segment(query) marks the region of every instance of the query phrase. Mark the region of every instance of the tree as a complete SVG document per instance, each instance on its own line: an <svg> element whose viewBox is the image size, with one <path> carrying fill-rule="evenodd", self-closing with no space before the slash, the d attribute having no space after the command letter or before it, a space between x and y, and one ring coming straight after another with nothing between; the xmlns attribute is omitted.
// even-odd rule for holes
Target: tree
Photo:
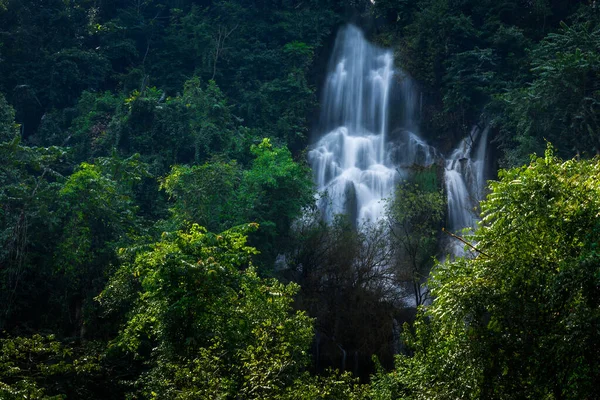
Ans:
<svg viewBox="0 0 600 400"><path fill-rule="evenodd" d="M15 123L15 114L14 110L6 101L4 95L0 92L0 143L9 141L13 139L18 132L17 127Z"/></svg>
<svg viewBox="0 0 600 400"><path fill-rule="evenodd" d="M98 375L99 367L98 354L88 349L75 349L56 340L54 336L44 336L37 334L30 337L4 338L0 340L0 395L2 399L13 400L26 398L33 400L61 400L71 396L75 398L80 397L90 398L93 394L92 388L94 375Z"/></svg>
<svg viewBox="0 0 600 400"><path fill-rule="evenodd" d="M397 277L399 282L410 282L416 306L423 304L425 297L421 285L425 280L432 265L439 233L439 225L442 221L445 205L443 194L436 189L430 190L422 188L417 184L405 182L396 187L393 199L388 203L386 216L392 239L391 243L396 249Z"/></svg>
<svg viewBox="0 0 600 400"><path fill-rule="evenodd" d="M47 295L48 281L52 275L51 256L61 218L59 213L58 194L68 167L66 149L56 147L42 148L23 146L20 141L20 136L16 135L11 140L0 144L0 219L0 298L3 308L0 317L0 329L7 329L7 321L11 327L27 321L35 326L39 319L47 318L36 305L38 299L43 299Z"/></svg>
<svg viewBox="0 0 600 400"><path fill-rule="evenodd" d="M249 221L258 222L262 228L250 237L263 254L264 259L270 264L278 253L286 252L289 241L289 230L294 220L301 215L303 208L313 203L313 184L309 168L305 165L294 161L287 147L274 147L268 139L264 139L259 145L252 145L251 150L253 157L250 168L244 170L236 161L226 162L215 157L212 161L200 166L173 166L171 173L162 180L161 188L165 190L173 202L171 210L172 220L178 228L183 223L201 223L214 230L228 229Z"/></svg>
<svg viewBox="0 0 600 400"><path fill-rule="evenodd" d="M368 223L356 227L345 215L337 215L330 225L325 222L319 212L307 212L295 222L292 229L293 247L286 255L286 264L279 272L282 276L300 284L301 290L298 296L298 305L316 319L315 327L317 332L314 355L315 368L319 373L330 367L351 371L356 375L366 378L371 371L371 356L375 354L387 365L391 365L394 350L393 335L394 318L401 318L402 292L397 288L392 266L393 248L386 226Z"/></svg>
<svg viewBox="0 0 600 400"><path fill-rule="evenodd" d="M130 352L146 363L145 372L138 377L139 392L148 398L181 399L205 397L228 397L236 395L246 398L273 398L295 383L308 359L307 350L312 337L311 320L301 312L291 313L291 301L298 288L295 284L284 285L272 279L265 280L258 277L251 261L257 250L246 245L246 234L257 228L257 224L250 224L217 234L210 234L195 224L190 230L164 234L160 241L143 249L132 249L124 254L128 260L120 267L99 299L109 310L118 311L124 304L128 311L120 334L112 344L126 352Z"/></svg>
<svg viewBox="0 0 600 400"><path fill-rule="evenodd" d="M122 127L125 104L124 96L115 95L110 92L96 93L84 91L81 95L75 109L76 114L67 130L65 126L59 126L53 133L51 129L46 129L46 120L51 119L51 115L44 119L35 138L44 145L51 144L59 144L52 141L60 140L60 144L66 144L75 149L75 157L78 162L84 162L96 157L105 157L110 155L113 148L118 146Z"/></svg>
<svg viewBox="0 0 600 400"><path fill-rule="evenodd" d="M200 224L213 231L223 230L231 227L238 222L238 217L235 192L239 187L243 172L237 163L233 161L228 163L216 161L199 166L172 166L171 173L162 180L161 187L169 196L173 203L170 209L173 221L178 228L189 222Z"/></svg>
<svg viewBox="0 0 600 400"><path fill-rule="evenodd" d="M252 145L251 151L254 156L250 169L244 172L241 184L237 195L236 202L240 208L239 214L242 221L255 221L261 225L260 235L261 251L272 261L278 253L282 253L286 250L289 243L289 230L294 220L301 215L303 208L314 203L314 187L311 171L305 163L295 162L289 150L285 147L277 147L272 145L270 140L266 138L258 145Z"/></svg>
<svg viewBox="0 0 600 400"><path fill-rule="evenodd" d="M544 141L548 140L560 147L562 155L571 156L578 154L592 156L600 153L600 140L598 134L600 127L598 112L600 108L600 56L598 52L600 45L600 32L597 13L590 7L586 7L574 20L570 25L562 23L559 32L548 34L532 53L531 63L533 80L529 85L517 87L502 96L506 111L505 132L502 138L503 145L509 148L506 159L508 165L516 165L526 162L529 153L541 154L544 149Z"/></svg>
<svg viewBox="0 0 600 400"><path fill-rule="evenodd" d="M414 328L414 334L407 335L415 356L399 356L394 375L380 375L375 386L399 397L411 399L484 398L536 398L569 399L597 398L596 389L600 383L600 336L596 328L600 322L600 282L598 273L600 236L600 159L560 161L549 148L543 158L532 158L530 165L501 172L499 181L490 183L492 192L482 204L482 223L473 238L476 257L436 265L429 283L434 302L422 310Z"/></svg>
<svg viewBox="0 0 600 400"><path fill-rule="evenodd" d="M181 100L189 111L190 117L190 127L194 140L194 162L199 163L204 161L211 155L218 154L231 155L238 141L237 146L245 146L244 139L236 130L235 118L232 113L226 98L213 79L203 88L199 78L195 77L185 82L183 98Z"/></svg>
<svg viewBox="0 0 600 400"><path fill-rule="evenodd" d="M63 318L79 329L73 336L85 336L95 309L92 299L102 290L106 282L106 276L111 266L117 263L117 249L131 243L143 233L141 222L137 215L137 207L134 202L133 188L148 174L146 165L140 162L138 154L123 160L114 155L110 158L99 158L95 164L82 163L74 173L66 180L59 193L60 209L62 228L53 253L54 273L62 278L56 283L62 294L56 295L57 308L63 309ZM92 336L100 331L100 326L90 332Z"/></svg>

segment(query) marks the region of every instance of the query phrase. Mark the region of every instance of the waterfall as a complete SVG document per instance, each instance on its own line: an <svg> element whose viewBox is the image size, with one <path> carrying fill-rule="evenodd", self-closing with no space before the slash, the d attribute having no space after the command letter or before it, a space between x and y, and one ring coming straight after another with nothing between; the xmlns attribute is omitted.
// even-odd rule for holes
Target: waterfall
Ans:
<svg viewBox="0 0 600 400"><path fill-rule="evenodd" d="M447 159L436 149L428 144L415 133L423 100L414 83L403 71L395 68L392 52L369 43L357 27L349 25L340 30L335 43L323 89L322 108L316 134L317 140L308 154L320 195L317 201L324 218L330 222L335 214L346 214L357 224L367 221L373 222L382 217L385 209L384 200L392 195L394 186L400 178L407 177L413 167L444 166L444 180L447 196L447 229L458 233L464 228L475 226L477 219L476 209L485 185L485 156L489 129L474 127L469 136L462 140ZM400 103L393 111L400 128L390 130L390 101L395 93ZM449 252L454 255L462 254L460 246L453 246Z"/></svg>
<svg viewBox="0 0 600 400"><path fill-rule="evenodd" d="M386 149L388 131L390 94L396 74L392 52L375 46L367 42L362 32L356 26L350 25L339 31L331 59L323 94L321 117L317 133L320 138L308 155L319 191L327 194L319 199L319 206L327 220L331 220L334 214L345 213L356 222L375 221L381 217L384 211L383 199L390 196L399 174L394 165L393 158ZM415 107L416 96L405 102L405 114L413 114ZM413 90L408 79L403 79L402 93ZM405 116L405 119L412 120L412 116Z"/></svg>
<svg viewBox="0 0 600 400"><path fill-rule="evenodd" d="M478 219L477 205L484 198L485 180L485 160L488 139L489 127L481 129L476 125L467 137L462 140L445 163L445 186L447 194L447 202L448 228L454 232L459 232L465 228L474 228ZM463 255L462 244L454 242L450 249L450 253L454 255Z"/></svg>

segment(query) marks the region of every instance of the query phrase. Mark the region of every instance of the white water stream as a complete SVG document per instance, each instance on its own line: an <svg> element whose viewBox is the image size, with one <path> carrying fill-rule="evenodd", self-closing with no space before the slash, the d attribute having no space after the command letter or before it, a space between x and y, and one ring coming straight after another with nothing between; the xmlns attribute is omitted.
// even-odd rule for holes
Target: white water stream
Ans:
<svg viewBox="0 0 600 400"><path fill-rule="evenodd" d="M488 136L489 128L481 129L475 125L468 137L463 139L445 162L445 187L447 195L447 227L451 232L459 233L466 228L474 228L477 223L479 214L477 209L479 201L483 199L485 186L485 160L487 149ZM456 256L464 255L463 245L460 241L452 240L445 250L450 254Z"/></svg>
<svg viewBox="0 0 600 400"><path fill-rule="evenodd" d="M391 196L395 184L415 166L429 166L436 164L444 166L445 188L448 196L447 229L456 232L476 224L475 206L482 197L485 180L485 159L488 129L474 128L470 136L462 140L447 160L412 131L415 127L418 93L412 80L402 71L395 69L392 51L371 45L357 27L349 25L340 30L333 51L323 92L322 110L317 132L318 140L308 154L320 194L318 204L326 220L331 221L335 214L343 213L348 215L358 224L369 221L374 222L383 216L386 198ZM400 128L390 133L390 113L398 113ZM390 98L394 92L400 96L401 105L391 111ZM452 246L451 253L455 255L462 254L460 246Z"/></svg>
<svg viewBox="0 0 600 400"><path fill-rule="evenodd" d="M320 127L324 134L307 156L314 170L319 191L328 193L320 201L320 206L326 218L330 221L334 214L347 213L357 221L376 221L383 213L384 205L381 200L391 194L397 174L393 165L387 162L385 154L386 136L388 132L389 96L394 74L392 53L374 46L367 42L359 28L349 25L338 34L324 90Z"/></svg>

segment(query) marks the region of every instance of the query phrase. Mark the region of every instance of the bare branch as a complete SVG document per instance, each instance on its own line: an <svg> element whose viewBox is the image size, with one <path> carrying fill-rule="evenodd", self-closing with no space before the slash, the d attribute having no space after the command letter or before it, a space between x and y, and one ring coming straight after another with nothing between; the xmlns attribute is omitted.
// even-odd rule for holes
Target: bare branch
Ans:
<svg viewBox="0 0 600 400"><path fill-rule="evenodd" d="M478 249L464 239L450 232L444 228L442 228L442 231L455 239L456 239L467 245L469 247L475 251L489 258L491 258L489 255L482 251Z"/></svg>

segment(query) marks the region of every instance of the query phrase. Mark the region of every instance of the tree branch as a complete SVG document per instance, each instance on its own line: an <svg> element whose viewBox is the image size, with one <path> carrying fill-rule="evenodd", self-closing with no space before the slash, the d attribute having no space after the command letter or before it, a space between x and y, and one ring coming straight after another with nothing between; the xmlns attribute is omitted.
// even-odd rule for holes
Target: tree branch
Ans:
<svg viewBox="0 0 600 400"><path fill-rule="evenodd" d="M491 258L489 255L482 251L478 249L468 242L459 236L456 235L450 232L444 228L442 228L442 231L455 239L456 239L467 245L469 247L475 251L489 258Z"/></svg>

